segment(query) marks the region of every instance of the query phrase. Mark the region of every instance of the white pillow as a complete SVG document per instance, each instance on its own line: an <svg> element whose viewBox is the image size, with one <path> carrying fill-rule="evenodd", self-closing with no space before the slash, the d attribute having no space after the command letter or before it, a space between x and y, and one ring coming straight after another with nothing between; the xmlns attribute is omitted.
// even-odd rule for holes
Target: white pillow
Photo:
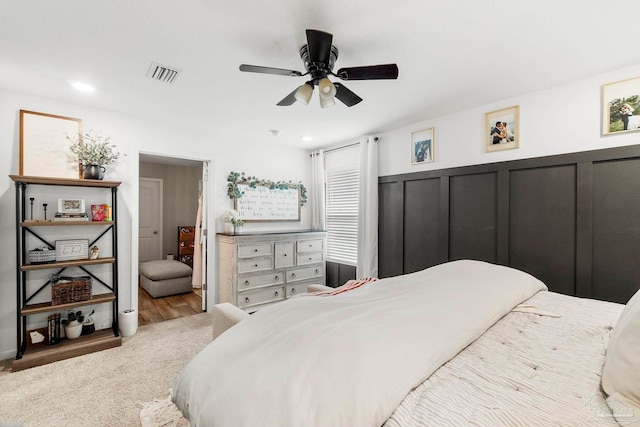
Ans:
<svg viewBox="0 0 640 427"><path fill-rule="evenodd" d="M602 377L602 387L609 397L607 402L618 422L624 425L640 426L640 290L628 302L613 330L607 350Z"/></svg>

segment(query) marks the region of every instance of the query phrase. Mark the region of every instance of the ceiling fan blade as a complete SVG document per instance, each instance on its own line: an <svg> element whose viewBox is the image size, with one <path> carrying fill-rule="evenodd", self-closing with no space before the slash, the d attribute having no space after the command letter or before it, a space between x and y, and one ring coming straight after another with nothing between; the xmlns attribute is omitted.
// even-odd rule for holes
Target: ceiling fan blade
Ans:
<svg viewBox="0 0 640 427"><path fill-rule="evenodd" d="M361 98L353 92L340 83L336 82L334 85L336 89L336 93L335 97L343 103L348 107L355 105L362 101L362 98Z"/></svg>
<svg viewBox="0 0 640 427"><path fill-rule="evenodd" d="M309 59L310 63L318 63L329 64L331 52L332 40L332 34L321 31L308 29L306 30Z"/></svg>
<svg viewBox="0 0 640 427"><path fill-rule="evenodd" d="M382 64L384 65L363 66L359 67L341 68L335 75L343 80L361 80L384 79L397 79L398 75L398 68L396 64Z"/></svg>
<svg viewBox="0 0 640 427"><path fill-rule="evenodd" d="M296 102L295 94L298 89L297 88L294 90L284 98L278 103L277 102L277 106L289 106Z"/></svg>
<svg viewBox="0 0 640 427"><path fill-rule="evenodd" d="M304 75L299 71L277 68L260 66L241 64L239 70L245 72L250 72L266 74L278 75L287 76L298 77Z"/></svg>

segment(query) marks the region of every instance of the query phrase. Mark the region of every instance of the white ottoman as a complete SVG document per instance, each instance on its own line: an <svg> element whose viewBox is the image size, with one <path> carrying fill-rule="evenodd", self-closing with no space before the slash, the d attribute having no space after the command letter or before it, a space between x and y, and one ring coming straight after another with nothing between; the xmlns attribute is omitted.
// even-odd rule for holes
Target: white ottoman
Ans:
<svg viewBox="0 0 640 427"><path fill-rule="evenodd" d="M155 260L141 263L139 267L140 279L141 286L154 298L162 297L184 293L191 292L192 288L191 280L192 276L192 268L185 264L175 260Z"/></svg>

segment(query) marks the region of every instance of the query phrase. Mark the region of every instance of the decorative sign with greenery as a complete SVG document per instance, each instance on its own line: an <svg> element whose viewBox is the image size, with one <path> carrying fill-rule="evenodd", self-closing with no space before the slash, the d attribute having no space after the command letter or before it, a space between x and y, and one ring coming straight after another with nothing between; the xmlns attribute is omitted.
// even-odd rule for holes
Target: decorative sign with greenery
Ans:
<svg viewBox="0 0 640 427"><path fill-rule="evenodd" d="M266 180L236 172L230 172L227 178L228 183L227 194L234 202L234 207L238 213L238 217L245 222L254 221L301 221L301 207L307 202L306 188L300 183Z"/></svg>
<svg viewBox="0 0 640 427"><path fill-rule="evenodd" d="M300 206L304 206L307 201L306 188L301 182L295 183L292 182L264 180L251 176L246 176L244 172L239 173L231 171L227 178L228 183L227 190L228 197L233 200L237 200L243 196L244 192L239 189L238 185L246 185L251 188L255 188L258 186L263 186L268 188L271 190L280 190L299 189L300 193Z"/></svg>

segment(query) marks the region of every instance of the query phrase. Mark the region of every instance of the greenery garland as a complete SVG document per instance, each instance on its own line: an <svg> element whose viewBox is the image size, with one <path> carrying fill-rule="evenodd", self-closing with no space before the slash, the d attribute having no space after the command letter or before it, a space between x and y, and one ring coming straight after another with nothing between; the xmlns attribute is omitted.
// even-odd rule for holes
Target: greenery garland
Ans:
<svg viewBox="0 0 640 427"><path fill-rule="evenodd" d="M245 176L244 172L239 173L231 171L227 178L228 183L227 190L227 194L231 200L235 200L243 196L243 192L239 191L238 184L247 185L251 188L255 188L257 186L265 186L272 190L300 189L300 205L303 206L307 201L306 188L301 182L295 183L291 181L286 182L284 181L275 181L259 179L257 177L249 176Z"/></svg>

